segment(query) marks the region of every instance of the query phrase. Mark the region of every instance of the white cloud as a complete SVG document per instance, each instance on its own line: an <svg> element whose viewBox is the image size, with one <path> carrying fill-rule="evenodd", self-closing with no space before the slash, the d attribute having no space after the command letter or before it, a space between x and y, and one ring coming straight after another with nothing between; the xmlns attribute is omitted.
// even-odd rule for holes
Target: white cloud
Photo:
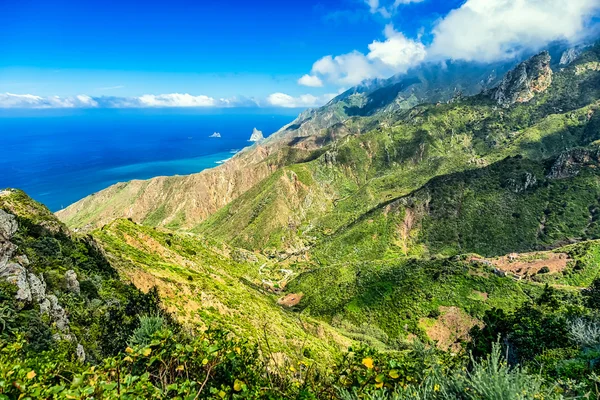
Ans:
<svg viewBox="0 0 600 400"><path fill-rule="evenodd" d="M365 0L365 3L369 6L371 14L379 14L385 18L391 18L391 14L389 10L385 7L384 6L380 6L380 4L379 0Z"/></svg>
<svg viewBox="0 0 600 400"><path fill-rule="evenodd" d="M333 57L329 56L324 57L313 64L312 75L319 75L324 79L337 85L348 85L352 86L357 84L366 79L379 76L380 74L366 56L358 51Z"/></svg>
<svg viewBox="0 0 600 400"><path fill-rule="evenodd" d="M364 0L369 7L370 14L376 14L380 15L384 18L389 19L396 13L398 8L401 6L410 4L423 2L425 0L396 0L392 3L388 5L384 5L380 0Z"/></svg>
<svg viewBox="0 0 600 400"><path fill-rule="evenodd" d="M338 94L326 94L318 97L313 95L307 94L296 97L294 97L284 93L273 93L267 97L267 103L272 106L277 107L291 108L310 107L317 107L325 104L336 96Z"/></svg>
<svg viewBox="0 0 600 400"><path fill-rule="evenodd" d="M486 62L510 58L525 50L537 50L552 41L564 39L572 41L576 41L582 37L592 15L600 10L600 2L596 0L467 0L461 7L452 11L437 24L433 31L434 39L430 49L431 57L459 59Z"/></svg>
<svg viewBox="0 0 600 400"><path fill-rule="evenodd" d="M404 72L409 68L419 63L425 58L426 54L425 46L422 43L408 39L400 32L395 31L392 25L388 24L385 29L386 40L383 42L375 41L368 46L370 51L366 58L373 61L380 61L384 64L390 67L396 72Z"/></svg>
<svg viewBox="0 0 600 400"><path fill-rule="evenodd" d="M420 3L426 0L395 0L394 4L394 8L396 8L402 5L405 5L415 3Z"/></svg>
<svg viewBox="0 0 600 400"><path fill-rule="evenodd" d="M142 106L153 107L213 107L220 104L222 102L214 99L214 98L203 95L195 96L189 94L171 93L173 94L149 95L144 95L139 97L138 99Z"/></svg>
<svg viewBox="0 0 600 400"><path fill-rule="evenodd" d="M393 74L404 72L413 66L421 62L426 56L426 49L422 43L406 38L402 33L396 31L390 23L385 29L385 41L373 41L368 47L369 51L366 55L357 51L337 56L325 56L314 63L310 74L336 85L356 85L367 79L386 77Z"/></svg>
<svg viewBox="0 0 600 400"><path fill-rule="evenodd" d="M90 108L97 107L98 103L92 98L86 95L82 95L71 97L62 97L56 96L44 97L28 94L19 94L5 93L0 95L0 108L77 108Z"/></svg>
<svg viewBox="0 0 600 400"><path fill-rule="evenodd" d="M312 87L322 87L323 83L319 77L312 75L306 74L298 80L298 84L305 86Z"/></svg>
<svg viewBox="0 0 600 400"><path fill-rule="evenodd" d="M453 10L437 22L432 31L433 40L431 45L427 47L419 40L408 39L402 32L396 31L391 24L385 26L385 41L376 40L369 44L367 54L357 51L336 56L330 55L323 57L313 64L311 74L301 78L299 82L312 77L340 86L353 86L367 79L387 77L397 73L402 73L424 61L441 61L449 59L483 62L490 62L512 58L526 51L537 51L555 40L565 40L575 43L587 37L599 23L593 18L600 16L600 0L467 0L458 8ZM396 0L389 6L391 0L364 0L373 14L393 13L401 6L426 0Z"/></svg>
<svg viewBox="0 0 600 400"><path fill-rule="evenodd" d="M327 94L320 96L314 96L309 94L293 97L283 93L275 93L260 101L258 99L242 97L222 98L218 99L203 95L196 96L177 93L153 95L149 94L137 97L120 97L112 96L92 97L85 95L66 97L53 96L43 97L30 94L24 94L0 93L0 108L20 108L37 109L60 108L156 108L179 107L258 107L262 106L277 107L313 107L323 105L337 95L335 94Z"/></svg>

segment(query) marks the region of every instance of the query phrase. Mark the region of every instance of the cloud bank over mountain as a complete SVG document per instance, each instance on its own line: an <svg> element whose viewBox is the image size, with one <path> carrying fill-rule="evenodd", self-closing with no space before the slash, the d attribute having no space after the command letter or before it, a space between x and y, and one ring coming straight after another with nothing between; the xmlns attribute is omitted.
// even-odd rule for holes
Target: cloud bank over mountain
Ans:
<svg viewBox="0 0 600 400"><path fill-rule="evenodd" d="M375 40L367 46L369 50L366 54L357 50L341 55L327 55L314 62L310 73L298 80L299 85L310 86L317 81L339 86L354 85L367 79L382 78L401 73L426 61L459 60L487 63L515 58L527 51L536 51L554 41L566 41L574 44L586 39L586 35L595 34L600 12L600 1L594 0L467 0L459 7L451 11L435 23L429 32L421 33L417 38L411 39L388 22L384 30L385 41ZM409 0L398 0L387 6L378 0L366 0L370 13L379 15L389 21L399 6L417 2ZM423 36L430 39L423 41Z"/></svg>

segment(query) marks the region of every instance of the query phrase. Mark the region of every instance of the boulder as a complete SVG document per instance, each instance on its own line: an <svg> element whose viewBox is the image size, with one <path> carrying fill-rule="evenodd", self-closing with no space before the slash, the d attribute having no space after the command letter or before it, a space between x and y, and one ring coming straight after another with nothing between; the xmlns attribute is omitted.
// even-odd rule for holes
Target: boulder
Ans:
<svg viewBox="0 0 600 400"><path fill-rule="evenodd" d="M73 270L68 270L65 274L65 278L66 286L67 290L76 294L80 294L80 285L77 279L77 275L75 271Z"/></svg>
<svg viewBox="0 0 600 400"><path fill-rule="evenodd" d="M7 265L9 261L12 257L17 249L17 246L16 246L10 242L6 241L7 242L1 242L0 240L0 271Z"/></svg>
<svg viewBox="0 0 600 400"><path fill-rule="evenodd" d="M30 287L27 275L27 271L24 267L19 264L15 263L8 263L1 268L0 269L0 278L16 286L17 286L17 293L15 297L17 300L22 301L31 302L32 298Z"/></svg>
<svg viewBox="0 0 600 400"><path fill-rule="evenodd" d="M86 356L84 348L81 344L78 344L76 348L76 355L79 361L83 363L84 361L85 363Z"/></svg>
<svg viewBox="0 0 600 400"><path fill-rule="evenodd" d="M15 216L4 211L4 210L0 209L0 242L4 242L10 240L17 230L18 226Z"/></svg>
<svg viewBox="0 0 600 400"><path fill-rule="evenodd" d="M29 284L32 300L36 301L36 302L40 303L44 301L46 296L46 284L42 276L39 277L33 273L29 273L28 276L29 280Z"/></svg>
<svg viewBox="0 0 600 400"><path fill-rule="evenodd" d="M49 295L46 297L50 304L50 308L48 312L49 315L54 322L58 330L62 332L68 332L69 328L69 321L66 312L63 307L59 304L58 299L55 295Z"/></svg>

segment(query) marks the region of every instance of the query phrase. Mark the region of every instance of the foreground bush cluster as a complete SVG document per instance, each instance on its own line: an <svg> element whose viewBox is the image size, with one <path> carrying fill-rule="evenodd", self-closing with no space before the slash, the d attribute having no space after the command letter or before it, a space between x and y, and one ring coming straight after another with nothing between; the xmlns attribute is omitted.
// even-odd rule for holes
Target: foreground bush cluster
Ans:
<svg viewBox="0 0 600 400"><path fill-rule="evenodd" d="M564 295L547 286L539 298L509 314L494 309L486 314L486 327L472 330L473 341L462 355L453 355L417 342L403 351L381 352L365 347L350 349L333 365L319 365L305 361L277 360L267 347L236 339L224 331L214 330L196 334L185 332L161 316L141 317L138 326L129 337L128 346L117 355L95 363L77 361L71 343L65 342L49 350L38 352L19 331L8 334L0 346L0 399L195 399L204 398L227 399L441 399L556 399L597 397L598 372L600 359L600 323L597 306L600 302L600 280L596 280L583 294Z"/></svg>

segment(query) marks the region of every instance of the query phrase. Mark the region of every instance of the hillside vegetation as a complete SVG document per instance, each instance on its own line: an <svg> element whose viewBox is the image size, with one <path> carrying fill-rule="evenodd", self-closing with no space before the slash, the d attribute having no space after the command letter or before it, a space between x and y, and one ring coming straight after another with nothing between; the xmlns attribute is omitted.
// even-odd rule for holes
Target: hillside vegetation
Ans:
<svg viewBox="0 0 600 400"><path fill-rule="evenodd" d="M568 65L559 65L544 51L499 77L479 69L460 75L460 64L450 66L446 75L435 69L362 85L339 96L324 108L304 112L295 122L216 169L185 177L164 177L115 185L58 213L63 222L18 190L0 191L0 398L156 399L557 399L598 397L600 347L600 73L600 46L590 47Z"/></svg>

